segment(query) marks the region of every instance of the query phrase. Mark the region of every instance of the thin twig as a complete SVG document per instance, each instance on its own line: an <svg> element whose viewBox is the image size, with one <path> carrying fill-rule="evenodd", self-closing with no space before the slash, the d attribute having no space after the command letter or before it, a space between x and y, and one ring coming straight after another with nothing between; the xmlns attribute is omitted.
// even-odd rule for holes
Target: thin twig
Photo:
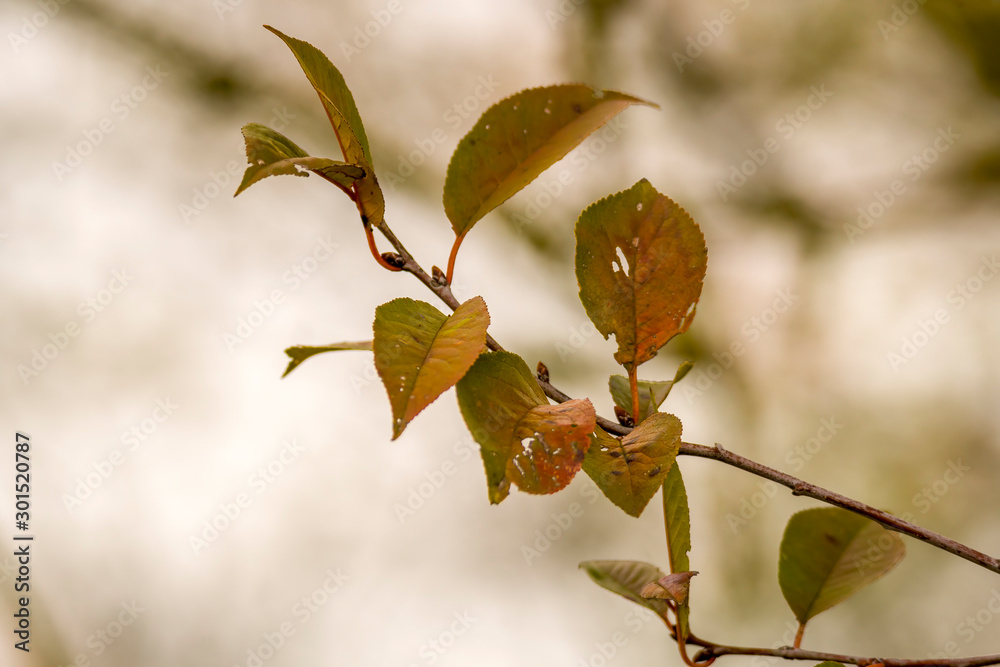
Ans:
<svg viewBox="0 0 1000 667"><path fill-rule="evenodd" d="M678 455L684 455L712 459L784 486L792 490L793 495L806 496L869 518L886 528L909 536L1000 574L1000 560L994 558L951 539L850 498L804 481L726 450L718 444L714 447L682 442ZM389 228L386 223L378 227L404 260L402 270L412 274L423 283L454 311L460 305L449 285L435 280L428 275ZM561 403L572 399L549 382L539 379L538 383L548 397ZM618 435L628 434L632 429L598 416L597 424L607 432ZM493 338L487 335L487 346L496 351L504 349ZM918 661L906 664L923 664Z"/></svg>

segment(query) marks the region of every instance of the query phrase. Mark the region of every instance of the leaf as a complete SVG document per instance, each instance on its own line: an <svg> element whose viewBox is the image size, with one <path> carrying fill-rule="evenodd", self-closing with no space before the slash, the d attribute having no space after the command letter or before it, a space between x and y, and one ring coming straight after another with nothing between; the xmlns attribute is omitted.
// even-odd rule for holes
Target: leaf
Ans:
<svg viewBox="0 0 1000 667"><path fill-rule="evenodd" d="M598 585L662 616L668 607L664 600L643 597L640 592L646 586L663 578L665 574L657 567L649 563L634 561L600 560L582 562L580 566Z"/></svg>
<svg viewBox="0 0 1000 667"><path fill-rule="evenodd" d="M841 602L889 572L905 556L905 547L900 537L866 518L838 508L817 508L800 512L792 516L785 530L779 552L779 581L784 597L798 620L803 625L811 618Z"/></svg>
<svg viewBox="0 0 1000 667"><path fill-rule="evenodd" d="M656 413L621 439L613 437L598 428L593 434L592 444L583 462L583 469L611 501L631 516L638 517L659 489L673 464L679 450L681 435L681 422L672 414Z"/></svg>
<svg viewBox="0 0 1000 667"><path fill-rule="evenodd" d="M449 163L444 190L444 209L457 236L460 240L481 218L522 189L550 166L563 157L611 118L632 104L657 105L623 93L597 90L584 85L574 84L524 90L491 106L459 143Z"/></svg>
<svg viewBox="0 0 1000 667"><path fill-rule="evenodd" d="M679 367L672 381L638 381L639 397L639 423L652 414L656 413L669 394L673 386L683 378L693 368L693 362L685 361ZM615 405L628 413L632 411L632 402L631 391L628 378L621 375L610 375L609 380L609 389Z"/></svg>
<svg viewBox="0 0 1000 667"><path fill-rule="evenodd" d="M664 599L680 604L687 600L691 578L699 573L696 572L680 572L667 575L656 581L645 585L639 592L642 597L649 599Z"/></svg>
<svg viewBox="0 0 1000 667"><path fill-rule="evenodd" d="M347 350L372 351L372 341L362 341L360 342L350 342L336 343L324 346L295 346L287 348L285 352L290 358L289 364L282 376L283 377L288 375L307 359L315 355L326 352Z"/></svg>
<svg viewBox="0 0 1000 667"><path fill-rule="evenodd" d="M590 446L590 435L596 427L596 412L588 399L575 399L556 405L542 405L532 408L520 421L515 430L506 465L506 476L524 492L536 494L547 494L554 493L567 486L580 469L586 453Z"/></svg>
<svg viewBox="0 0 1000 667"><path fill-rule="evenodd" d="M584 399L571 401L558 405L550 405L524 361L516 355L508 352L483 353L457 385L458 402L468 428L481 447L486 472L491 504L500 503L508 494L511 480L527 493L552 493L566 486L576 473L590 443L589 435L596 427L596 415L589 401Z"/></svg>
<svg viewBox="0 0 1000 667"><path fill-rule="evenodd" d="M688 330L701 292L707 264L707 250L700 228L681 207L655 190L644 178L630 189L610 196L592 205L581 214L576 225L576 272L580 287L580 296L589 317L605 338L614 333L618 345L615 360L629 369L649 360L674 336Z"/></svg>
<svg viewBox="0 0 1000 667"><path fill-rule="evenodd" d="M372 167L372 158L366 133L354 99L341 73L321 51L307 42L290 37L270 26L263 26L282 39L295 56L307 78L317 93L335 132L345 160L364 169L365 175L356 182L355 187L358 202L368 222L376 227L381 225L384 219L384 198Z"/></svg>
<svg viewBox="0 0 1000 667"><path fill-rule="evenodd" d="M665 527L671 571L675 573L690 571L690 566L688 554L691 548L690 513L687 496L679 465L674 464L668 473L663 485L663 498ZM689 633L689 601L685 600L677 608L677 623L679 633L685 640Z"/></svg>
<svg viewBox="0 0 1000 667"><path fill-rule="evenodd" d="M365 170L357 166L324 158L311 157L284 135L257 123L249 123L242 128L246 146L246 152L249 165L237 190L233 195L236 196L253 184L269 176L288 174L298 176L307 176L309 170L333 182L343 189L349 189L354 182L365 175Z"/></svg>
<svg viewBox="0 0 1000 667"><path fill-rule="evenodd" d="M378 307L375 314L373 347L376 368L388 393L393 415L393 439L397 439L410 421L441 394L460 380L484 348L489 320L486 304L480 296L462 303L449 318L428 303L401 297Z"/></svg>

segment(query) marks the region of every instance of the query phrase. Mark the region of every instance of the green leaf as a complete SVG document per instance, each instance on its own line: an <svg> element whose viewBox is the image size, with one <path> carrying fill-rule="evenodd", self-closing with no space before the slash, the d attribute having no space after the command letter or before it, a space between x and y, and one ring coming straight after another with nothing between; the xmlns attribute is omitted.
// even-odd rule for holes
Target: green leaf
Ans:
<svg viewBox="0 0 1000 667"><path fill-rule="evenodd" d="M354 99L341 73L321 51L307 42L290 37L270 26L263 26L282 39L294 54L307 78L317 93L333 128L346 161L363 168L365 175L354 184L358 202L368 222L376 227L382 225L384 218L384 198L372 168L372 159L368 141L362 121Z"/></svg>
<svg viewBox="0 0 1000 667"><path fill-rule="evenodd" d="M905 556L905 547L900 537L868 519L839 508L817 508L799 512L791 517L781 542L779 560L779 582L784 596L800 624L841 602L889 572Z"/></svg>
<svg viewBox="0 0 1000 667"><path fill-rule="evenodd" d="M580 297L589 317L605 338L614 333L618 345L615 360L629 369L649 360L674 336L688 330L701 292L707 264L707 250L700 228L681 207L656 191L644 178L630 189L608 197L592 205L581 214L576 225L576 272L580 287Z"/></svg>
<svg viewBox="0 0 1000 667"><path fill-rule="evenodd" d="M512 480L523 491L530 493L552 493L565 487L577 473L590 443L590 434L596 427L596 415L589 401L581 399L551 406L524 361L516 355L508 352L483 353L457 385L458 402L468 428L481 447L486 472L491 503L499 503L507 496Z"/></svg>
<svg viewBox="0 0 1000 667"><path fill-rule="evenodd" d="M656 412L668 396L673 386L683 378L693 368L693 362L685 361L679 367L672 381L638 381L639 397L639 423ZM629 413L632 413L632 400L629 379L621 375L611 375L609 379L609 389L615 405Z"/></svg>
<svg viewBox="0 0 1000 667"><path fill-rule="evenodd" d="M484 348L489 320L486 304L480 296L462 303L449 318L428 303L407 298L399 298L377 307L375 314L373 348L376 368L388 393L393 415L393 439L397 439L410 421L441 394L460 380Z"/></svg>
<svg viewBox="0 0 1000 667"><path fill-rule="evenodd" d="M310 170L332 182L347 191L356 180L365 176L365 171L360 167L329 159L308 156L303 150L282 134L256 123L250 123L242 128L246 146L246 152L249 165L237 190L233 195L236 196L253 184L269 176L281 175L307 176Z"/></svg>
<svg viewBox="0 0 1000 667"><path fill-rule="evenodd" d="M635 561L599 560L582 562L580 566L598 585L662 616L668 607L667 602L661 599L643 597L640 593L647 585L658 581L666 575L661 570L652 564Z"/></svg>
<svg viewBox="0 0 1000 667"><path fill-rule="evenodd" d="M681 422L673 415L657 412L621 439L610 436L601 429L597 429L592 435L593 441L583 462L583 469L611 501L631 516L638 517L661 486L673 464L679 450L681 435Z"/></svg>
<svg viewBox="0 0 1000 667"><path fill-rule="evenodd" d="M457 237L461 238L484 216L527 185L546 169L564 156L615 115L632 104L657 105L623 93L597 90L583 84L549 86L522 91L491 106L458 144L448 167L444 191L444 208Z"/></svg>
<svg viewBox="0 0 1000 667"><path fill-rule="evenodd" d="M285 352L290 358L289 363L282 377L286 376L294 370L307 359L313 356L324 352L349 350L366 351L372 351L372 341L362 341L360 342L346 342L338 343L322 346L295 346L287 348Z"/></svg>
<svg viewBox="0 0 1000 667"><path fill-rule="evenodd" d="M674 464L668 473L663 485L663 498L665 527L671 571L675 573L690 571L689 554L691 547L691 533L689 508L687 496L679 465ZM689 633L689 601L685 600L678 606L677 615L678 632L685 640Z"/></svg>

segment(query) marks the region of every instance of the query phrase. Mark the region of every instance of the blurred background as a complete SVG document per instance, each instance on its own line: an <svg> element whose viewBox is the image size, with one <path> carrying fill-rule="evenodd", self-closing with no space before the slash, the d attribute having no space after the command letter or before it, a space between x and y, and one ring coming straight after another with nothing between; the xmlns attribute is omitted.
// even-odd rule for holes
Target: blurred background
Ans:
<svg viewBox="0 0 1000 667"><path fill-rule="evenodd" d="M476 227L457 262L456 295L487 299L495 338L533 364L544 359L557 386L611 414L607 383L615 345L594 332L579 301L572 266L574 220L589 203L646 178L694 215L709 242L709 270L695 325L639 371L645 379L669 379L684 359L697 364L663 407L682 418L687 441L714 443L903 516L986 552L1000 554L999 266L1000 234L1000 2L804 2L617 0L262 2L231 0L162 3L109 0L12 0L1 5L0 267L3 325L0 421L11 462L15 430L31 435L33 476L32 653L2 647L3 665L400 665L680 665L664 629L590 582L576 565L586 559L637 559L668 567L658 498L635 521L598 496L583 474L562 494L537 498L515 493L499 507L488 506L482 466L449 391L392 443L388 401L365 352L317 356L282 381L285 346L369 338L374 307L399 295L434 301L412 277L387 273L371 262L352 203L319 178L273 178L232 199L245 162L240 126L255 120L280 130L313 155L341 157L319 104L288 49L260 26L266 22L323 50L344 73L366 124L391 226L425 267L445 264L453 236L440 204L451 150L486 107L523 88L572 81L630 92L662 106L631 108ZM693 629L713 641L769 647L791 642L792 618L777 587L777 549L788 516L813 504L711 461L681 459L693 510ZM918 658L1000 652L1000 580L981 568L907 539L908 557L888 578L811 622L805 648ZM14 548L2 549L0 577L8 619L13 607ZM0 493L4 522L13 517L13 489ZM727 657L724 664L764 665L771 661Z"/></svg>

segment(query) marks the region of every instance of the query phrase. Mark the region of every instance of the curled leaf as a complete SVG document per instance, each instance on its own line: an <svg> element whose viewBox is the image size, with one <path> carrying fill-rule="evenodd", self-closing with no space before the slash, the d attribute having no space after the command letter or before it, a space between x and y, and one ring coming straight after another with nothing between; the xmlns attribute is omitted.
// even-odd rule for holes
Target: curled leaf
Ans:
<svg viewBox="0 0 1000 667"><path fill-rule="evenodd" d="M665 575L657 566L648 563L636 561L598 560L582 562L580 566L598 585L662 616L668 608L667 603L661 599L644 597L640 592L648 585L662 579Z"/></svg>
<svg viewBox="0 0 1000 667"><path fill-rule="evenodd" d="M348 342L338 343L322 346L295 346L287 348L284 352L291 358L282 378L288 375L307 359L313 356L324 352L349 350L366 351L372 351L372 341L360 341L358 342Z"/></svg>
<svg viewBox="0 0 1000 667"><path fill-rule="evenodd" d="M292 141L280 133L258 123L250 123L242 128L248 162L242 181L234 195L235 197L253 184L269 176L284 175L307 176L310 171L323 177L347 191L359 179L365 175L365 170L360 167L325 158L311 157Z"/></svg>
<svg viewBox="0 0 1000 667"><path fill-rule="evenodd" d="M690 571L668 574L656 581L646 584L638 593L645 598L670 600L678 604L683 603L687 600L691 578L699 573Z"/></svg>
<svg viewBox="0 0 1000 667"><path fill-rule="evenodd" d="M638 381L639 405L639 421L642 421L652 414L656 413L669 394L674 385L682 379L690 370L693 366L693 362L687 361L680 365L672 381ZM632 400L629 379L621 375L611 375L609 379L609 389L616 407L630 413Z"/></svg>

